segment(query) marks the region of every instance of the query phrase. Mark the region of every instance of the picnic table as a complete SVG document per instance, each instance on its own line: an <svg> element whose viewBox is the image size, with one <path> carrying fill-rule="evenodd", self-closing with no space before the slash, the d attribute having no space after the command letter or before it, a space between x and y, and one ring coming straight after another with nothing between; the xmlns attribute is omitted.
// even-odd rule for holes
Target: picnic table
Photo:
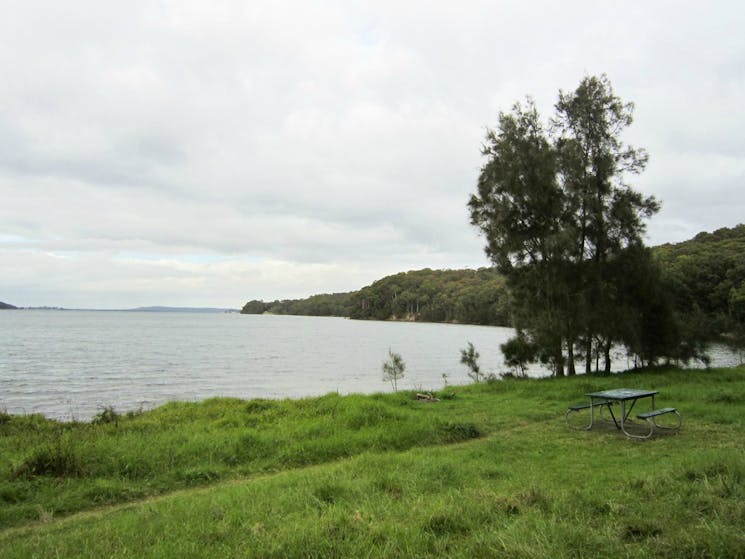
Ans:
<svg viewBox="0 0 745 559"><path fill-rule="evenodd" d="M615 426L629 438L649 438L656 429L676 429L680 427L682 422L680 414L675 407L655 408L655 396L660 392L653 390L626 388L620 388L589 393L585 394L590 399L589 403L583 403L572 406L567 410L566 415L568 424L570 413L589 408L590 412L590 423L586 428L591 430L595 422L595 409L599 408L600 413L604 409L608 410ZM649 428L648 432L640 434L630 432L627 428L629 417L637 402L644 399L651 399L649 410L638 414L637 418L645 421ZM656 420L658 416L673 414L677 417L677 425L670 427L659 425ZM620 404L620 412L617 416L613 409L614 404Z"/></svg>

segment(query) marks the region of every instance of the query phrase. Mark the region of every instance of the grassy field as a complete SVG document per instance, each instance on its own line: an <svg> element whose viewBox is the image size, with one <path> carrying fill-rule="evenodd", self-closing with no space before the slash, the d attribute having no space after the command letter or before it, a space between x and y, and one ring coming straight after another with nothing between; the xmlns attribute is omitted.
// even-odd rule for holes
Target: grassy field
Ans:
<svg viewBox="0 0 745 559"><path fill-rule="evenodd" d="M335 394L295 401L214 399L199 403L173 403L149 412L120 417L107 412L94 424L52 422L37 416L0 415L0 557L545 557L745 557L745 368L703 371L674 369L560 379L512 380L453 387L439 392L440 402L418 402L412 393L341 397ZM626 386L660 390L658 406L676 406L684 416L682 430L643 441L630 440L607 425L588 431L567 429L563 412L586 392Z"/></svg>

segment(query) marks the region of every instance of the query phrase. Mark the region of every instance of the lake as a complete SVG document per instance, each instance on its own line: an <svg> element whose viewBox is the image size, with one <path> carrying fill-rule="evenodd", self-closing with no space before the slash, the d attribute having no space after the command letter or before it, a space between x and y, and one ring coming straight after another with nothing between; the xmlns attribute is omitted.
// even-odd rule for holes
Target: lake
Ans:
<svg viewBox="0 0 745 559"><path fill-rule="evenodd" d="M506 328L420 323L357 321L340 318L258 315L221 313L18 310L0 312L0 408L14 414L39 413L58 419L88 419L109 405L120 411L147 409L172 400L193 401L215 396L280 398L312 396L337 391L342 394L390 391L391 385L382 381L381 367L389 348L402 355L407 367L399 389L442 389L444 372L452 384L468 382L467 370L460 362L460 351L470 340L481 354L482 368L489 371L504 370L498 346L509 338L512 330Z"/></svg>
<svg viewBox="0 0 745 559"><path fill-rule="evenodd" d="M295 398L337 392L341 394L392 391L390 384L382 381L381 367L389 348L401 355L406 363L405 377L399 382L399 389L438 390L444 387L443 372L450 384L470 383L465 366L460 364L460 351L471 341L479 353L482 370L490 372L506 371L499 348L514 332L508 328L462 325L348 320L344 318L166 312L18 310L0 312L0 409L15 414L41 413L54 419L89 419L109 405L120 411L148 409L172 400L195 401L216 396L246 398ZM736 357L720 351L713 356L717 365L737 364ZM547 371L537 366L530 371L531 376L548 375ZM617 367L628 368L625 359Z"/></svg>

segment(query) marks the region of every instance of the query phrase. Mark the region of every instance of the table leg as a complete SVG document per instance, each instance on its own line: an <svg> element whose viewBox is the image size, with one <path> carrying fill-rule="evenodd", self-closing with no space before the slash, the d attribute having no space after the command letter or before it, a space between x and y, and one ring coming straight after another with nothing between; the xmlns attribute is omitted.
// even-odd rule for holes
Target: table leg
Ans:
<svg viewBox="0 0 745 559"><path fill-rule="evenodd" d="M625 401L622 401L622 408L621 429L626 436L630 438L645 439L649 438L652 434L654 429L655 428L651 427L649 433L642 435L633 434L628 432L625 428L625 421L626 417L625 408ZM638 399L634 399L631 406L629 410L629 414L630 414L637 400ZM654 409L654 395L652 395L652 409Z"/></svg>
<svg viewBox="0 0 745 559"><path fill-rule="evenodd" d="M591 420L589 425L586 430L588 430L592 429L594 422L594 408L595 408L594 404L594 400L591 396L590 398L591 402L590 410L591 408Z"/></svg>

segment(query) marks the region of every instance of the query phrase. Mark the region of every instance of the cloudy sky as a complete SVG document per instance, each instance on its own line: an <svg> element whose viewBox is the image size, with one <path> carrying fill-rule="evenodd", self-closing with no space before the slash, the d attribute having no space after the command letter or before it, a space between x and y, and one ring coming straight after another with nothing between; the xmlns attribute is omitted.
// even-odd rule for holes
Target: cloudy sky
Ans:
<svg viewBox="0 0 745 559"><path fill-rule="evenodd" d="M573 90L584 76L606 73L620 98L636 103L635 121L623 139L650 152L649 169L632 184L663 201L663 210L649 223L647 244L682 241L701 231L745 222L745 10L740 2L478 1L225 1L177 0L112 2L68 0L0 0L0 259L0 300L21 306L51 305L86 308L124 308L151 304L239 307L248 299L300 298L314 293L356 290L387 274L413 269L487 266L478 232L469 225L465 205L483 162L479 150L487 127L494 127L498 113L530 93L545 116L550 115L559 90Z"/></svg>

